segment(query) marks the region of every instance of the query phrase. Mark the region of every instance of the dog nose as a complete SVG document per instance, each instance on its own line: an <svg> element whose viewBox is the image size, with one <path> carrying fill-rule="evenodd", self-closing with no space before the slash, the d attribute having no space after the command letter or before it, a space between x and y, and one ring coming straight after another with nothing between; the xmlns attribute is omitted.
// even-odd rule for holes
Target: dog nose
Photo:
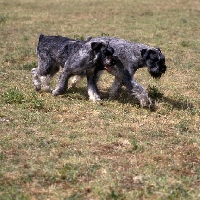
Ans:
<svg viewBox="0 0 200 200"><path fill-rule="evenodd" d="M116 63L116 61L114 60L112 60L111 65L115 65Z"/></svg>

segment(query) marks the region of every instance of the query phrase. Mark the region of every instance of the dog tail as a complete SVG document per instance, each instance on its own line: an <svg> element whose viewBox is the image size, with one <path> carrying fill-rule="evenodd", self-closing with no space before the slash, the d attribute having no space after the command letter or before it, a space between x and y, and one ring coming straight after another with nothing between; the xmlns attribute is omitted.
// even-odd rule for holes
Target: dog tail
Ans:
<svg viewBox="0 0 200 200"><path fill-rule="evenodd" d="M39 43L45 36L43 34L40 34L39 37Z"/></svg>
<svg viewBox="0 0 200 200"><path fill-rule="evenodd" d="M40 45L39 45L41 41L45 36L42 34L40 34L38 38L38 44L36 50L36 54L38 54L39 53Z"/></svg>

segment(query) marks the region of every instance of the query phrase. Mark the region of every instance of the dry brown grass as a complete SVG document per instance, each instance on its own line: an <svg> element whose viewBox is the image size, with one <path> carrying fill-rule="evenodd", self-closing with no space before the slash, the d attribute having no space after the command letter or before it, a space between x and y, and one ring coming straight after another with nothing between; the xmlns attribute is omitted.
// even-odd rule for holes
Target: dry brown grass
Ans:
<svg viewBox="0 0 200 200"><path fill-rule="evenodd" d="M200 140L199 135L200 129L199 120L200 112L199 67L200 39L199 32L200 4L198 0L189 1L183 0L171 1L145 0L135 1L127 0L123 1L71 0L44 1L22 0L18 2L12 0L8 1L0 0L0 57L1 101L0 122L1 126L0 155L0 199L128 199L198 199L200 195ZM140 69L136 75L136 79L146 87L155 102L155 108L151 110L140 108L137 101L130 97L124 88L117 101L108 101L108 91L113 79L110 75L105 73L99 83L103 104L96 104L88 101L84 80L77 88L69 90L67 94L56 98L47 93L35 93L31 82L30 69L37 64L35 52L37 38L40 33L51 35L64 35L73 38L90 36L97 36L105 34L160 47L165 55L168 68L167 73L158 81L152 80L145 69Z"/></svg>

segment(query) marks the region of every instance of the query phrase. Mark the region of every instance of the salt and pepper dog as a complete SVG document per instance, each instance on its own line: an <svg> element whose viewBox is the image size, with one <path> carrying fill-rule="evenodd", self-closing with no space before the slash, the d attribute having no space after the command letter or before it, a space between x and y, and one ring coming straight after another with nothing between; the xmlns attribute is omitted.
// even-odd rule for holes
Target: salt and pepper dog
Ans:
<svg viewBox="0 0 200 200"><path fill-rule="evenodd" d="M109 44L114 50L115 63L116 65L110 68L108 66L107 71L111 74L115 76L114 82L111 87L109 95L111 99L117 97L122 86L125 85L126 87L133 96L139 100L141 106L150 107L152 104L151 100L149 97L147 92L144 87L135 81L134 76L135 72L140 68L147 67L149 72L152 77L157 79L161 77L166 71L165 58L160 49L156 47L151 47L144 44L126 41L126 40L113 37L101 37L93 38L89 37L90 42L109 42ZM75 86L77 81L81 78L74 76L72 85Z"/></svg>
<svg viewBox="0 0 200 200"><path fill-rule="evenodd" d="M113 48L109 46L107 42L99 41L95 41L93 42L89 41L74 40L66 37L58 36L48 36L40 35L37 50L38 63L38 67L31 70L32 76L32 80L36 90L39 91L42 87L46 91L52 92L53 96L64 94L68 86L68 80L71 76L76 75L85 74L87 77L87 87L89 98L94 101L101 100L99 95L95 77L99 70L113 66L114 64L113 56L114 50ZM54 75L58 72L60 67L64 68L63 69L60 75L56 89L53 90L50 84L50 81Z"/></svg>

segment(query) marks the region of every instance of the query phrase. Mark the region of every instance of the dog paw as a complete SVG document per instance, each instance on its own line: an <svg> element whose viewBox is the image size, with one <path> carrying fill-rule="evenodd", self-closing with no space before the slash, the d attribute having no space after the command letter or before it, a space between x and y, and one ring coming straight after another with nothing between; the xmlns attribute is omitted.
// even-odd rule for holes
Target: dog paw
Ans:
<svg viewBox="0 0 200 200"><path fill-rule="evenodd" d="M101 99L97 92L91 89L88 89L88 93L89 99L90 100L94 102L99 101L101 101Z"/></svg>
<svg viewBox="0 0 200 200"><path fill-rule="evenodd" d="M55 96L61 95L65 93L64 92L63 90L55 89L56 90L52 90L52 95Z"/></svg>
<svg viewBox="0 0 200 200"><path fill-rule="evenodd" d="M37 68L32 68L31 71L32 76L33 75L37 74Z"/></svg>
<svg viewBox="0 0 200 200"><path fill-rule="evenodd" d="M94 97L96 98L92 97L93 98L90 97L89 99L94 102L98 102L103 101L99 98L101 97Z"/></svg>
<svg viewBox="0 0 200 200"><path fill-rule="evenodd" d="M89 98L91 101L96 102L100 102L101 100L100 96L98 95L93 95L95 94L91 95L90 94Z"/></svg>
<svg viewBox="0 0 200 200"><path fill-rule="evenodd" d="M152 102L150 98L147 96L146 96L141 99L140 100L140 104L142 107L146 107L150 108L152 106Z"/></svg>
<svg viewBox="0 0 200 200"><path fill-rule="evenodd" d="M48 92L52 93L53 92L53 88L50 86L44 86L43 90L46 92Z"/></svg>
<svg viewBox="0 0 200 200"><path fill-rule="evenodd" d="M40 91L41 89L41 85L35 85L34 83L35 89L36 91Z"/></svg>

